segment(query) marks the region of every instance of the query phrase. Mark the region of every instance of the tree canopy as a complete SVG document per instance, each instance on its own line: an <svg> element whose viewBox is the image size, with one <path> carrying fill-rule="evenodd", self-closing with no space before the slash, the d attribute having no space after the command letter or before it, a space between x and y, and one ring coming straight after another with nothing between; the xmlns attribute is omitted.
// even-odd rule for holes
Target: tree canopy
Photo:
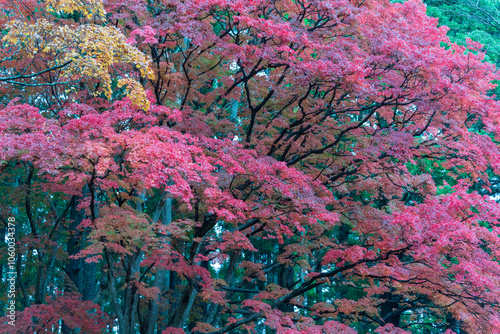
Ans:
<svg viewBox="0 0 500 334"><path fill-rule="evenodd" d="M500 206L493 197L500 172L499 102L492 93L498 76L495 66L485 60L484 47L472 38L459 45L418 0L397 3L381 0L2 0L0 63L0 240L5 240L9 217L16 217L16 326L3 316L0 331L7 333L118 333L122 334L239 333L321 334L338 333L500 333ZM7 252L2 251L1 277L7 276Z"/></svg>
<svg viewBox="0 0 500 334"><path fill-rule="evenodd" d="M485 52L487 60L498 65L500 62L500 46L497 41L500 35L500 5L497 1L483 0L479 1L461 0L429 0L424 2L428 5L428 15L438 17L440 25L445 25L450 29L448 35L453 42L464 43L469 38L481 43Z"/></svg>

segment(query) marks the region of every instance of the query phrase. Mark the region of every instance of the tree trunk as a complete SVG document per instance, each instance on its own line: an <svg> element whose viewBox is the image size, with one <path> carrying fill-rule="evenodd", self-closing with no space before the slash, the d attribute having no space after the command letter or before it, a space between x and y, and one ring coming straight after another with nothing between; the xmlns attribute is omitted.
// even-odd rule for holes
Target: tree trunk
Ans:
<svg viewBox="0 0 500 334"><path fill-rule="evenodd" d="M182 328L186 320L187 320L197 294L197 291L191 282L189 282L183 293L181 300L173 317L169 322L169 326L180 328ZM216 225L217 222L216 215L210 214L206 215L201 226L195 229L193 237L193 241L190 251L189 260L190 264L194 264L194 260L196 256L204 246L203 241L199 242L194 240L198 240L204 238L209 231ZM197 217L198 207L198 202L195 205L195 214ZM194 219L198 222L198 217Z"/></svg>
<svg viewBox="0 0 500 334"><path fill-rule="evenodd" d="M279 285L286 289L291 289L294 281L294 276L293 267L289 266L281 266L277 268L278 274L278 285ZM293 312L294 310L293 305L289 303L279 304L278 309L283 312Z"/></svg>
<svg viewBox="0 0 500 334"><path fill-rule="evenodd" d="M230 121L234 123L236 123L238 115L238 101L234 99L232 99L231 102L231 106Z"/></svg>
<svg viewBox="0 0 500 334"><path fill-rule="evenodd" d="M159 268L156 272L154 280L152 286L158 288L160 292L158 296L155 300L151 300L149 304L149 310L147 316L146 315L147 322L144 327L144 332L141 331L141 334L153 334L157 325L160 306L161 297L162 293L161 292L163 287L169 288L169 281L170 273L167 271ZM168 197L162 207L162 224L168 226L172 221L172 204L173 200Z"/></svg>
<svg viewBox="0 0 500 334"><path fill-rule="evenodd" d="M396 327L400 326L401 311L399 309L399 296L393 295L389 293L385 293L382 298L385 300L380 307L381 312L380 313L381 318L383 319L386 324L392 324Z"/></svg>

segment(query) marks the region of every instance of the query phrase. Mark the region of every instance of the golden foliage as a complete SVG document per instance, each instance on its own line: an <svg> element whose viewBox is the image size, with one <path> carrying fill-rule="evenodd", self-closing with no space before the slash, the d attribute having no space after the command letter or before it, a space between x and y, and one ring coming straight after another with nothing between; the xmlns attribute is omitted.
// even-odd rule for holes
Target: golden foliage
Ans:
<svg viewBox="0 0 500 334"><path fill-rule="evenodd" d="M139 73L140 77L150 79L154 78L154 73L151 68L151 59L135 47L125 42L126 38L119 29L112 26L103 26L90 23L70 25L52 22L44 18L31 22L20 20L12 20L6 26L8 33L2 38L6 46L15 48L19 51L25 53L27 57L42 60L48 68L61 66L59 80L68 80L74 82L88 78L94 78L100 81L100 89L109 100L112 95L113 72L118 75L118 80L120 87L126 85L130 93L129 97L141 108L149 107L149 103L141 85L131 79L129 73ZM72 0L49 0L50 7L55 11L61 11L67 13L78 11L88 17L105 15L104 9L101 2L97 0L88 0L84 2ZM128 79L123 79L124 73L114 66L128 64L134 67L125 74Z"/></svg>
<svg viewBox="0 0 500 334"><path fill-rule="evenodd" d="M134 80L128 79L120 79L118 83L118 87L126 87L128 92L127 96L130 98L134 105L143 109L144 110L148 110L150 106L150 102L147 98L144 90L140 83Z"/></svg>
<svg viewBox="0 0 500 334"><path fill-rule="evenodd" d="M48 5L47 10L50 12L62 12L67 14L71 14L74 12L79 12L87 18L89 19L94 18L104 18L106 13L103 5L100 0L84 0L86 1L78 0L47 0L46 3Z"/></svg>

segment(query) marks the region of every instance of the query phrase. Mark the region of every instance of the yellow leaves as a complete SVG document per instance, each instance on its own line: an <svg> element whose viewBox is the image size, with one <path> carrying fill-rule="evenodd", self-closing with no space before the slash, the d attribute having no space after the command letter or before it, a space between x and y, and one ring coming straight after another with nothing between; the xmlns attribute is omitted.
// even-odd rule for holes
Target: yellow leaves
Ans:
<svg viewBox="0 0 500 334"><path fill-rule="evenodd" d="M13 21L8 24L9 33L2 39L9 46L15 46L21 49L31 57L41 54L43 56L51 56L52 62L49 66L57 66L68 63L62 70L61 79L80 80L87 78L94 78L100 80L102 89L106 97L110 100L112 93L112 77L110 72L116 65L129 64L138 71L141 77L150 79L154 78L154 73L151 67L151 59L135 47L127 43L124 35L116 27L109 27L92 24L84 24L75 26L57 25L47 20L39 20L34 24L30 24L20 21ZM132 100L142 108L150 108L141 85L130 79L120 79L120 86L127 86ZM119 70L115 69L115 75L124 75Z"/></svg>
<svg viewBox="0 0 500 334"><path fill-rule="evenodd" d="M126 86L128 92L127 96L130 98L134 105L143 109L144 110L148 110L150 106L150 102L147 98L143 88L137 81L128 79L120 79L117 86L121 87Z"/></svg>
<svg viewBox="0 0 500 334"><path fill-rule="evenodd" d="M52 33L53 26L48 20L41 20L36 23L38 24L28 24L24 22L16 20L17 21L11 21L7 26L9 33L2 40L9 46L17 46L25 51L29 57L33 57L36 52L41 49L45 49L48 45L46 40Z"/></svg>
<svg viewBox="0 0 500 334"><path fill-rule="evenodd" d="M75 12L79 12L83 15L88 19L97 18L104 18L106 14L104 7L100 0L48 0L45 2L48 4L47 8L49 12L62 12L68 14Z"/></svg>

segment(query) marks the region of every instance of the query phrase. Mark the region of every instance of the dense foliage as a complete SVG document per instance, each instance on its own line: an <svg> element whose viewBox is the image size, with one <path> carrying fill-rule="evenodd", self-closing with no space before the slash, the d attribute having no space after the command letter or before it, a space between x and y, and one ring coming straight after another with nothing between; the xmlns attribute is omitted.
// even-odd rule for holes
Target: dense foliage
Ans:
<svg viewBox="0 0 500 334"><path fill-rule="evenodd" d="M469 38L482 44L487 60L496 64L500 64L500 46L499 42L500 32L500 5L497 1L485 0L476 1L466 0L428 0L424 2L428 5L427 15L439 18L439 25L447 26L450 29L448 35L453 42L464 43Z"/></svg>
<svg viewBox="0 0 500 334"><path fill-rule="evenodd" d="M484 61L481 44L468 40L466 45L453 44L418 0L395 3L385 0L118 0L29 0L19 1L1 0L3 40L0 49L0 219L6 227L9 216L16 219L17 318L15 328L5 316L0 331L8 333L228 333L500 333L500 206L489 196L500 169L498 101L490 94L498 77L494 66Z"/></svg>

